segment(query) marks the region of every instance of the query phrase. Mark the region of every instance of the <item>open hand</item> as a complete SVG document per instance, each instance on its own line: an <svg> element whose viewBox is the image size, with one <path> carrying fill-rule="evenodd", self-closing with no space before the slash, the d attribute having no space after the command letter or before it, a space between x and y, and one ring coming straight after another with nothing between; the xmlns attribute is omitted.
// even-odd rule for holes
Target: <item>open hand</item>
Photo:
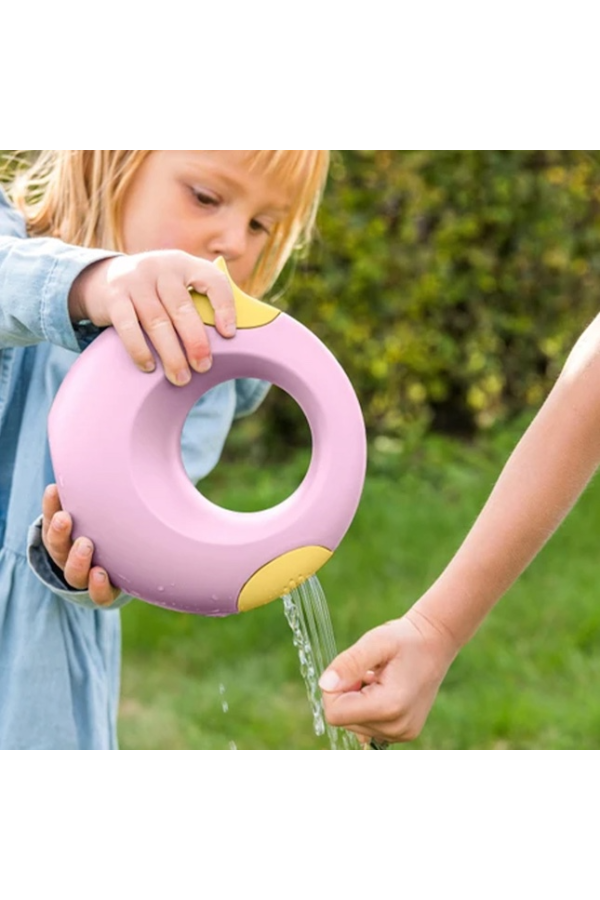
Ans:
<svg viewBox="0 0 600 900"><path fill-rule="evenodd" d="M42 504L42 540L47 551L55 565L63 571L65 581L76 590L87 590L93 602L101 606L107 606L114 602L121 591L112 585L105 570L98 566L92 566L93 544L87 537L79 537L74 543L72 539L72 521L70 515L62 509L56 485L48 485L44 493Z"/></svg>

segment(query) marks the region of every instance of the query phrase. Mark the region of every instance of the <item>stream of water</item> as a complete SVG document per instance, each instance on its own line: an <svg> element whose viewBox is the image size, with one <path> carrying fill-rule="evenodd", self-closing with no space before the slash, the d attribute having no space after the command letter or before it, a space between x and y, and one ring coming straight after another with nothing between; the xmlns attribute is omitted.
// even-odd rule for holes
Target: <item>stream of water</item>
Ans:
<svg viewBox="0 0 600 900"><path fill-rule="evenodd" d="M294 645L297 651L301 674L304 681L311 712L314 730L317 736L327 736L331 750L387 749L387 744L373 741L362 746L355 734L333 726L326 721L318 681L321 674L337 655L333 629L325 594L317 577L313 575L298 587L282 598L285 617L292 631ZM228 713L229 705L225 696L226 690L224 685L220 683L219 688L221 708L224 714ZM235 742L229 741L229 750L238 750Z"/></svg>
<svg viewBox="0 0 600 900"><path fill-rule="evenodd" d="M283 602L284 612L293 634L293 642L298 654L301 673L304 680L310 705L315 733L320 736L327 735L332 750L355 750L362 749L360 742L352 733L330 725L325 719L318 680L322 672L337 654L329 610L323 590L317 577L314 575L289 594L284 595Z"/></svg>

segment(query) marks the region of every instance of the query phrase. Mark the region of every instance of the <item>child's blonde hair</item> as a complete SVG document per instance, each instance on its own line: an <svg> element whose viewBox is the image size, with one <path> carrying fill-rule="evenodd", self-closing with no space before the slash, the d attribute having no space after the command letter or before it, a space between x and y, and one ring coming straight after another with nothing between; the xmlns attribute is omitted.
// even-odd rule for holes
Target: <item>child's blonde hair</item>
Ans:
<svg viewBox="0 0 600 900"><path fill-rule="evenodd" d="M42 150L33 163L20 171L10 187L10 197L25 217L29 235L34 236L52 236L76 245L122 251L120 223L124 197L133 178L150 151L145 150ZM270 174L288 184L294 199L289 214L273 229L249 283L240 287L260 297L272 286L292 252L307 246L313 234L316 214L325 184L329 163L329 150L257 150L247 152L249 166Z"/></svg>

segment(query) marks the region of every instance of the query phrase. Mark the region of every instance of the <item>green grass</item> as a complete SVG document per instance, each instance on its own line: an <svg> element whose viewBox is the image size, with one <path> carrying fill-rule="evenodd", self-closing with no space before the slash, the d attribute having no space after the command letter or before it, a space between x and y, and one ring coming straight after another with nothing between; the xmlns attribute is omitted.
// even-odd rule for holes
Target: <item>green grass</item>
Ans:
<svg viewBox="0 0 600 900"><path fill-rule="evenodd" d="M600 485L593 483L563 526L492 614L451 668L420 739L400 749L596 749L600 747L600 595L599 585ZM233 742L238 749L330 749L325 739L314 736L308 701L280 600L247 614L217 620L168 612L137 601L123 610L124 658L120 737L122 749L228 749ZM318 575L328 600L339 650L356 640L365 630L402 613L419 597L452 555L481 506L524 423L470 447L441 440L428 440L418 453L396 454L371 451L368 477L359 510L341 546ZM306 454L298 453L285 463L271 464L225 460L202 488L216 502L241 510L269 506L295 489L307 467Z"/></svg>

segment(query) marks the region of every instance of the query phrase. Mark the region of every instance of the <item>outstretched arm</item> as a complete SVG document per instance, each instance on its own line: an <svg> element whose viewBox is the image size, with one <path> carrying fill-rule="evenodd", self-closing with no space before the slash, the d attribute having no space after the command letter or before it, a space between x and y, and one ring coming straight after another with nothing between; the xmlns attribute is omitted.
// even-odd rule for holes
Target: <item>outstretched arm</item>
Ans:
<svg viewBox="0 0 600 900"><path fill-rule="evenodd" d="M413 740L422 728L445 674L460 648L472 637L490 610L526 568L572 508L600 463L600 316L581 335L551 393L509 459L476 522L446 569L404 617L370 631L332 663L321 678L326 716L332 724L348 727L362 736L395 741Z"/></svg>

